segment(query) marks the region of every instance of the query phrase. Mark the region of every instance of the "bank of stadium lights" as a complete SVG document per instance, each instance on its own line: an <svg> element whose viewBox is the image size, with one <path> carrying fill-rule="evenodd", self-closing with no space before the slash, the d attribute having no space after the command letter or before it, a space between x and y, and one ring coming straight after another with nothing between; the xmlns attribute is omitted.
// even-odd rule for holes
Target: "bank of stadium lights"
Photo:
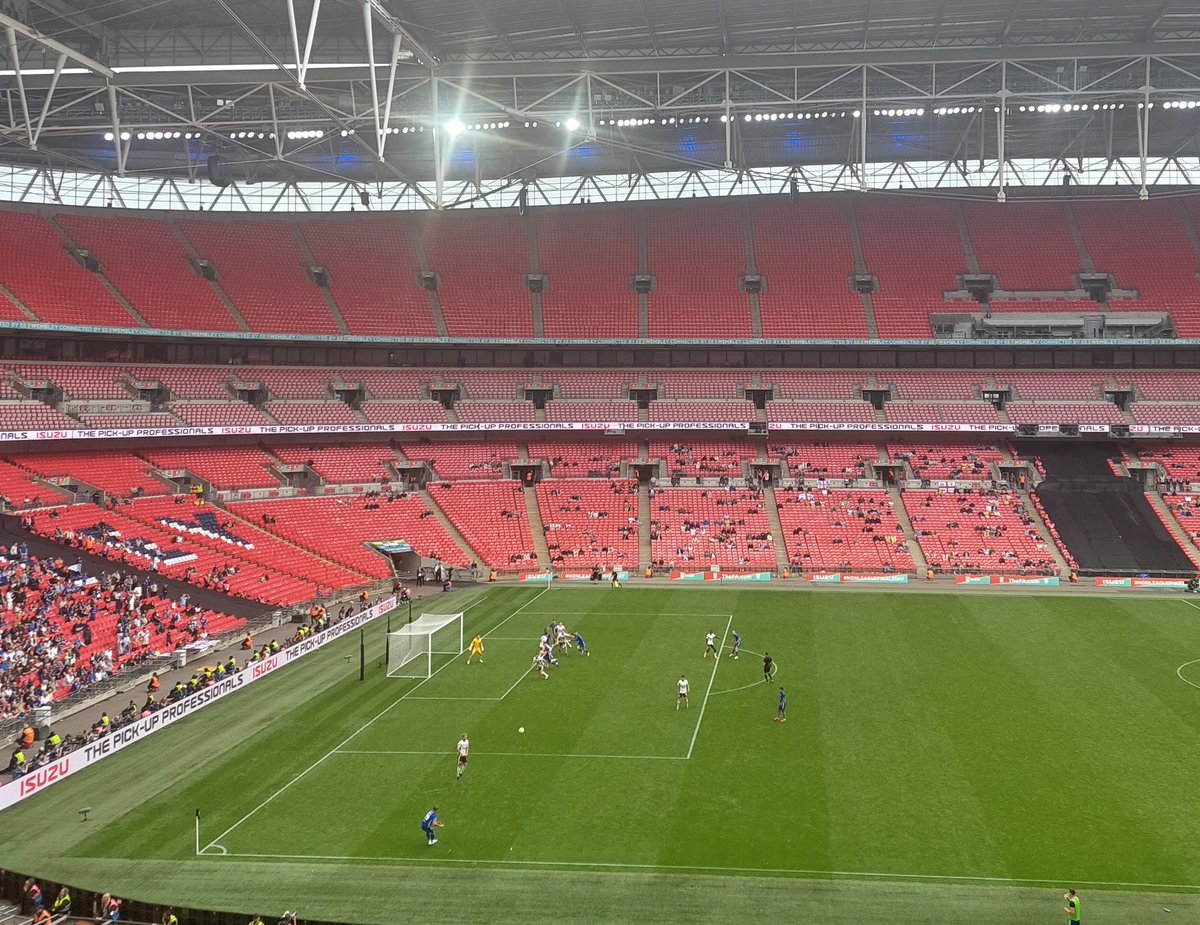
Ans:
<svg viewBox="0 0 1200 925"><path fill-rule="evenodd" d="M451 137L455 137L466 132L479 132L505 129L511 127L511 122L503 121L464 123L461 119L455 118L447 121L443 127L446 133ZM390 133L406 134L411 133L424 132L424 126L389 128ZM530 127L531 123L526 122L525 126ZM538 123L532 123L535 127Z"/></svg>
<svg viewBox="0 0 1200 925"><path fill-rule="evenodd" d="M121 141L129 141L133 136L138 140L159 141L185 139L189 140L200 137L200 133L169 131L140 131L132 134L126 130L120 133ZM110 142L114 140L113 132L104 132L104 140Z"/></svg>
<svg viewBox="0 0 1200 925"><path fill-rule="evenodd" d="M843 118L847 116L847 111L815 111L813 112L795 112L761 113L746 114L742 117L745 122L760 122L797 121L814 119ZM727 117L722 116L720 121L725 122ZM858 117L857 111L853 113L854 117Z"/></svg>
<svg viewBox="0 0 1200 925"><path fill-rule="evenodd" d="M1015 108L1017 112L1026 113L1052 114L1116 110L1124 108L1125 103L1098 103L1088 104L1084 103L1076 104L1038 104L1020 105Z"/></svg>
<svg viewBox="0 0 1200 925"><path fill-rule="evenodd" d="M709 116L693 116L689 117L641 118L609 119L598 119L598 126L632 127L647 125L659 125L672 126L707 123L711 120ZM721 116L721 121L725 121L725 117Z"/></svg>
<svg viewBox="0 0 1200 925"><path fill-rule="evenodd" d="M234 140L264 140L268 138L274 139L276 134L257 131L240 131L230 133L229 137ZM288 136L291 137L291 132Z"/></svg>
<svg viewBox="0 0 1200 925"><path fill-rule="evenodd" d="M406 126L398 127L392 126L383 130L383 134L388 135L407 134L421 132L425 131L423 127L414 127ZM340 132L340 137L345 138L356 135L356 129L342 129Z"/></svg>
<svg viewBox="0 0 1200 925"><path fill-rule="evenodd" d="M938 116L980 113L984 111L984 107L980 106L956 106L954 107L938 107L933 110L934 114Z"/></svg>
<svg viewBox="0 0 1200 925"><path fill-rule="evenodd" d="M873 110L873 116L900 117L923 116L925 112L924 108L901 108L899 109L890 108L886 109L877 109Z"/></svg>
<svg viewBox="0 0 1200 925"><path fill-rule="evenodd" d="M1161 104L1164 109L1194 109L1200 106L1200 101L1191 100L1189 101L1167 101Z"/></svg>

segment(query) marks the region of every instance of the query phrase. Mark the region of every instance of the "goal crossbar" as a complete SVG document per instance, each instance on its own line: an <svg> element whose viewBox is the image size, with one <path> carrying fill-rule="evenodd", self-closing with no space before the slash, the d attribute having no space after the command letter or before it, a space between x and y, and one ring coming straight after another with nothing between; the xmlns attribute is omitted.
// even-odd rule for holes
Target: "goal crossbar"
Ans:
<svg viewBox="0 0 1200 925"><path fill-rule="evenodd" d="M460 655L464 650L463 612L450 614L424 613L416 620L388 634L387 677L415 678L431 677L433 670L433 656L438 655Z"/></svg>

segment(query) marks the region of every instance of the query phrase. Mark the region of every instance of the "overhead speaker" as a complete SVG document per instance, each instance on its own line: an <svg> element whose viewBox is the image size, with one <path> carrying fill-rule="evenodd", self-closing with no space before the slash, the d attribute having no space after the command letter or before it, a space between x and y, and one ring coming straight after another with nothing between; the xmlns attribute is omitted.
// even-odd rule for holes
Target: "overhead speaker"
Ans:
<svg viewBox="0 0 1200 925"><path fill-rule="evenodd" d="M210 183L216 186L224 188L229 186L231 182L230 178L225 174L221 160L220 155L210 155L206 161L206 167L208 179Z"/></svg>

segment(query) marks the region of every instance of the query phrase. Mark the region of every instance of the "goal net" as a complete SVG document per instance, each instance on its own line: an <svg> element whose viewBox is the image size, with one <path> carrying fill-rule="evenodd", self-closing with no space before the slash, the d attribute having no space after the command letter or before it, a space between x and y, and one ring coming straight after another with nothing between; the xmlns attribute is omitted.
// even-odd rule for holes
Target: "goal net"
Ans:
<svg viewBox="0 0 1200 925"><path fill-rule="evenodd" d="M457 656L464 651L463 616L462 612L451 614L423 614L416 620L388 634L387 677L410 678L429 678L433 672L435 655Z"/></svg>

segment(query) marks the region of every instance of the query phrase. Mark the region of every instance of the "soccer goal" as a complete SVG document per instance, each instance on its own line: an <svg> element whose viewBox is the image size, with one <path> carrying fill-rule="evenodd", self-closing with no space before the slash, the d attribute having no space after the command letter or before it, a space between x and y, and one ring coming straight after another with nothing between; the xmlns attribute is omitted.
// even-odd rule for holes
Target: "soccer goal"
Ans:
<svg viewBox="0 0 1200 925"><path fill-rule="evenodd" d="M463 612L449 614L423 614L416 620L388 634L387 677L410 678L428 678L433 674L435 654L456 656L464 652Z"/></svg>

